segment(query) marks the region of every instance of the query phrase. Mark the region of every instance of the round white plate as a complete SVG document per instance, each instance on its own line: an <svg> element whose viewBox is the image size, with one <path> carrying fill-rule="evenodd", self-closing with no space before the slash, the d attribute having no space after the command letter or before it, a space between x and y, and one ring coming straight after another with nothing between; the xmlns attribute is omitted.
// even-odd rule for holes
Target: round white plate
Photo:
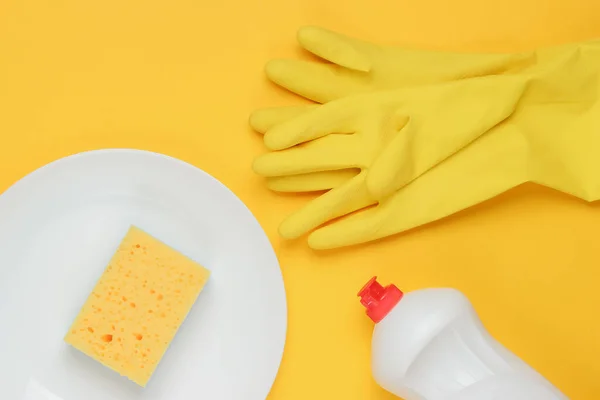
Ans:
<svg viewBox="0 0 600 400"><path fill-rule="evenodd" d="M193 166L167 156L136 150L103 150L79 154L56 161L28 175L0 196L0 398L10 400L96 400L155 399L183 400L208 399L263 400L268 394L276 376L284 349L287 321L286 297L279 265L268 239L253 215L235 195L215 179ZM212 275L147 386L143 389L64 343L64 336L128 228L132 223L210 269Z"/></svg>

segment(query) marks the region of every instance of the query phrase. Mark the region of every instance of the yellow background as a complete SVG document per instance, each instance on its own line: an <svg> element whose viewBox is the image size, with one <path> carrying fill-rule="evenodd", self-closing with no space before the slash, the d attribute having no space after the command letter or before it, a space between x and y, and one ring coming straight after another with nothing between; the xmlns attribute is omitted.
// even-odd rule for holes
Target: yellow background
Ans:
<svg viewBox="0 0 600 400"><path fill-rule="evenodd" d="M259 106L289 104L302 101L268 84L261 71L266 60L278 56L303 57L295 43L295 31L302 24L316 24L375 41L438 49L473 50L516 50L600 36L600 3L596 0L508 0L491 2L479 0L385 0L380 2L317 0L158 1L146 0L1 0L0 9L0 192L34 169L57 158L85 150L110 147L130 147L158 151L193 163L221 180L249 206L267 232L280 259L288 293L289 331L284 360L269 399L392 399L372 381L369 368L370 325L354 294L375 273L385 283L394 282L406 290L438 286L453 286L468 294L492 334L550 379L572 399L600 399L600 338L598 272L600 253L600 208L536 186L525 186L451 218L381 242L345 250L319 253L308 250L304 240L283 242L275 231L282 218L310 198L270 193L250 168L253 157L263 151L259 136L247 128L248 113Z"/></svg>

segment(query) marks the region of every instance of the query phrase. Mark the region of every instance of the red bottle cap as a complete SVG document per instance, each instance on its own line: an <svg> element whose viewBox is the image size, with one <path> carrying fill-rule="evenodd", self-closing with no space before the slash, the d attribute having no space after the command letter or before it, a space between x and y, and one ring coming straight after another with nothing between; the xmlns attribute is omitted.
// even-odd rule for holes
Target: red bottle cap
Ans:
<svg viewBox="0 0 600 400"><path fill-rule="evenodd" d="M368 281L367 284L357 293L361 298L361 304L367 308L366 314L376 323L380 322L399 302L403 296L403 292L394 285L383 286L377 282L377 277L375 276Z"/></svg>

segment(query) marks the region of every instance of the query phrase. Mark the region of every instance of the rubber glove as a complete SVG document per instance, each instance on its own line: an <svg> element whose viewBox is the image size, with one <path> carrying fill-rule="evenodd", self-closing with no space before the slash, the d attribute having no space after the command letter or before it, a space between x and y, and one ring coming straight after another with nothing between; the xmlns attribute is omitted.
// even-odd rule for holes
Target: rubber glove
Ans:
<svg viewBox="0 0 600 400"><path fill-rule="evenodd" d="M286 219L279 230L284 237L296 236L315 227L303 220L314 221L314 215L325 215L326 220L354 211L377 202L367 188L368 175L375 175L370 188L380 195L377 206L335 222L312 233L309 237L309 245L316 249L327 249L366 242L392 235L447 216L493 197L526 181L530 181L568 193L588 201L600 199L600 179L596 177L600 162L598 156L600 152L600 68L600 49L590 45L576 49L533 73L516 77L526 79L516 109L509 117L485 132L476 140L403 187L397 190L398 176L407 176L401 168L420 164L422 159L418 147L413 147L409 164L384 155L398 154L387 146L375 160L368 174L363 172L351 180L354 187L348 184L327 193ZM438 132L427 145L439 150L446 137ZM298 143L297 134L281 131L281 137L289 135L288 142ZM279 153L280 160L285 154L299 151L293 148ZM322 200L336 192L335 201ZM507 77L495 77L500 86ZM468 80L474 82L486 82L487 78ZM448 125L445 130L453 130L454 126ZM274 128L266 134L265 139L273 132ZM417 129L413 137L420 137ZM385 165L392 168L385 173ZM328 153L333 154L335 149L331 148ZM348 115L357 115L353 110Z"/></svg>
<svg viewBox="0 0 600 400"><path fill-rule="evenodd" d="M519 71L535 63L534 53L510 54L457 53L417 50L398 47L382 46L355 39L316 26L305 26L298 30L297 37L299 44L308 51L328 61L332 64L294 60L273 60L267 63L265 70L269 79L275 83L306 98L319 102L325 102L349 95L384 89L392 89L441 82L470 77ZM282 192L306 192L324 190L338 187L359 173L358 169L349 169L267 178L267 186L272 190ZM268 108L254 112L250 119L250 125L260 133L266 132L269 128L308 110L310 106Z"/></svg>
<svg viewBox="0 0 600 400"><path fill-rule="evenodd" d="M400 88L494 74L518 73L546 62L581 45L576 43L540 49L535 51L513 54L492 54L462 53L416 50L398 47L382 46L351 38L319 27L308 26L300 28L297 35L300 44L304 49L332 63L325 63L294 60L272 60L266 66L266 73L270 80L283 87L304 97L320 102L327 102L341 97L380 90ZM267 179L267 185L272 190L286 192L301 192L330 189L339 186L357 174L358 170L344 170L335 172L315 173ZM249 123L256 130L263 133L271 127L306 110L305 106L262 109L254 112Z"/></svg>
<svg viewBox="0 0 600 400"><path fill-rule="evenodd" d="M390 236L443 218L492 198L510 189L528 181L527 167L528 153L527 144L522 135L516 130L509 130L506 134L500 135L489 132L476 141L395 193L375 206L346 217L329 225L318 229L308 236L308 245L314 249L330 249L359 244Z"/></svg>
<svg viewBox="0 0 600 400"><path fill-rule="evenodd" d="M369 191L370 178L367 172L371 166L377 170L376 158L386 160L385 167L394 170L394 185L399 189L445 159L466 146L485 132L511 115L524 90L525 78L508 76L490 76L423 87L371 93L343 98L317 107L299 116L274 127L266 132L264 140L268 148L274 151L258 157L253 164L254 172L266 177L273 177L320 172L328 172L352 168L361 169L360 173L311 202L304 208L288 217L280 226L279 233L286 238L295 238L330 220L375 203L381 180L373 180L373 188ZM388 165L389 155L394 155L395 165Z"/></svg>
<svg viewBox="0 0 600 400"><path fill-rule="evenodd" d="M305 26L298 29L297 38L301 47L330 63L295 60L273 60L267 63L265 69L268 78L275 83L305 98L322 103L350 95L375 91L408 87L454 80L472 77L516 72L535 64L538 56L535 52L508 54L460 53L419 50L373 44L339 34L323 28L312 26Z"/></svg>

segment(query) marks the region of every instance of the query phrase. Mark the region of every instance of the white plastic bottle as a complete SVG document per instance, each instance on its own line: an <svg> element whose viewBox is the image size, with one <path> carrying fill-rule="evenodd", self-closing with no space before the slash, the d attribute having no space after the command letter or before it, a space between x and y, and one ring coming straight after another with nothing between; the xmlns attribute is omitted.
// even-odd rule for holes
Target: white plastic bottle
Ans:
<svg viewBox="0 0 600 400"><path fill-rule="evenodd" d="M376 323L372 340L372 373L377 383L388 391L407 400L563 400L569 399L537 372L494 339L485 329L468 299L460 292L454 289L423 289L404 294L393 284L383 288L374 277L358 293L369 317Z"/></svg>

